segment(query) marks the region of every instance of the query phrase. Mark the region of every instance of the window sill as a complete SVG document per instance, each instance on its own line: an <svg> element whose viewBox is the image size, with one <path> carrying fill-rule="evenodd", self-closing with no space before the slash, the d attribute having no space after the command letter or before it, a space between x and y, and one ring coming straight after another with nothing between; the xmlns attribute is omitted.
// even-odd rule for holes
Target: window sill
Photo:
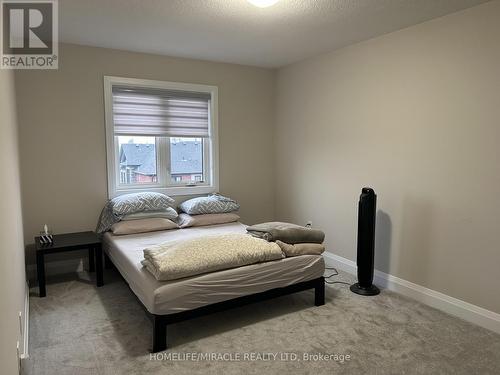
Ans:
<svg viewBox="0 0 500 375"><path fill-rule="evenodd" d="M122 195L131 193L146 192L155 192L162 193L169 196L177 196L200 195L214 193L218 191L217 187L213 186L177 186L179 187L157 188L151 187L122 189L110 192L109 197L112 198Z"/></svg>

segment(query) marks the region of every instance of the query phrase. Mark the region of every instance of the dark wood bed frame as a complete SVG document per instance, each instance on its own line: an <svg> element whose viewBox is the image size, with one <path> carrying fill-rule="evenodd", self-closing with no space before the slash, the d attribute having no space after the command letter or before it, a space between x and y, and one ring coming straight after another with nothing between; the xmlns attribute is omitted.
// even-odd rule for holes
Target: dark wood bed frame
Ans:
<svg viewBox="0 0 500 375"><path fill-rule="evenodd" d="M172 314L162 315L147 313L152 315L153 325L153 339L152 352L156 353L167 349L167 325L176 323L209 314L273 298L311 289L315 288L315 306L320 306L325 304L325 287L324 276L311 280L290 285L285 287L272 289L258 293L244 296L204 306L194 309ZM114 266L110 258L104 252L105 264L105 268L109 269Z"/></svg>

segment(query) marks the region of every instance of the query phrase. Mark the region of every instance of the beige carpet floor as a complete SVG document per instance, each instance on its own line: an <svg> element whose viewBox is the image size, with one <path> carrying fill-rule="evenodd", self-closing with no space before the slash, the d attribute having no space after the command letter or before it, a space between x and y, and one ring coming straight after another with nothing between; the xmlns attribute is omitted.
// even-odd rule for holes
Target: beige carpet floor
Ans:
<svg viewBox="0 0 500 375"><path fill-rule="evenodd" d="M97 289L86 273L48 280L47 298L39 298L37 288L31 289L30 306L30 359L24 363L24 373L29 374L176 374L380 374L500 374L500 336L389 291L384 291L377 297L363 297L352 294L346 285L338 284L327 287L326 305L314 307L312 290L176 324L169 328L168 351L152 360L149 353L152 325L142 307L125 283L114 270L105 270L105 286ZM304 360L303 353L331 355L330 360ZM186 358L191 352L194 356L206 353L215 353L213 360L198 360ZM350 279L347 275L342 274L334 279ZM340 361L348 355L351 359Z"/></svg>

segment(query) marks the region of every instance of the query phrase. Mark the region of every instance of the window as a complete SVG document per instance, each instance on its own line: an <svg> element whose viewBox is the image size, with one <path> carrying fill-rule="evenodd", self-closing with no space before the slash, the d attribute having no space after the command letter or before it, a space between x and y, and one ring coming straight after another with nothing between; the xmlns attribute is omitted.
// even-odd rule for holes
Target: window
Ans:
<svg viewBox="0 0 500 375"><path fill-rule="evenodd" d="M132 136L116 136L118 143L118 165L120 173L119 185L129 185L153 183L157 183L157 166L156 137Z"/></svg>
<svg viewBox="0 0 500 375"><path fill-rule="evenodd" d="M171 195L203 194L217 191L218 185L217 120L217 87L211 86L111 77L104 77L108 171L108 186L110 198L125 193L149 190L161 192Z"/></svg>

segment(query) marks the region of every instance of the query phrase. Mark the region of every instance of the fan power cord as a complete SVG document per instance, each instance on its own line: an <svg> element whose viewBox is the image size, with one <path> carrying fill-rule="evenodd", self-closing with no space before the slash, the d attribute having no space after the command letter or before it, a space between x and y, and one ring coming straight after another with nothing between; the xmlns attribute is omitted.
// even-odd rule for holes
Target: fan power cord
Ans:
<svg viewBox="0 0 500 375"><path fill-rule="evenodd" d="M351 285L350 283L341 281L331 281L327 280L335 276L338 276L339 274L337 269L333 267L325 267L326 270L332 270L333 272L333 273L327 276L324 276L325 280L324 280L326 284L338 284Z"/></svg>

